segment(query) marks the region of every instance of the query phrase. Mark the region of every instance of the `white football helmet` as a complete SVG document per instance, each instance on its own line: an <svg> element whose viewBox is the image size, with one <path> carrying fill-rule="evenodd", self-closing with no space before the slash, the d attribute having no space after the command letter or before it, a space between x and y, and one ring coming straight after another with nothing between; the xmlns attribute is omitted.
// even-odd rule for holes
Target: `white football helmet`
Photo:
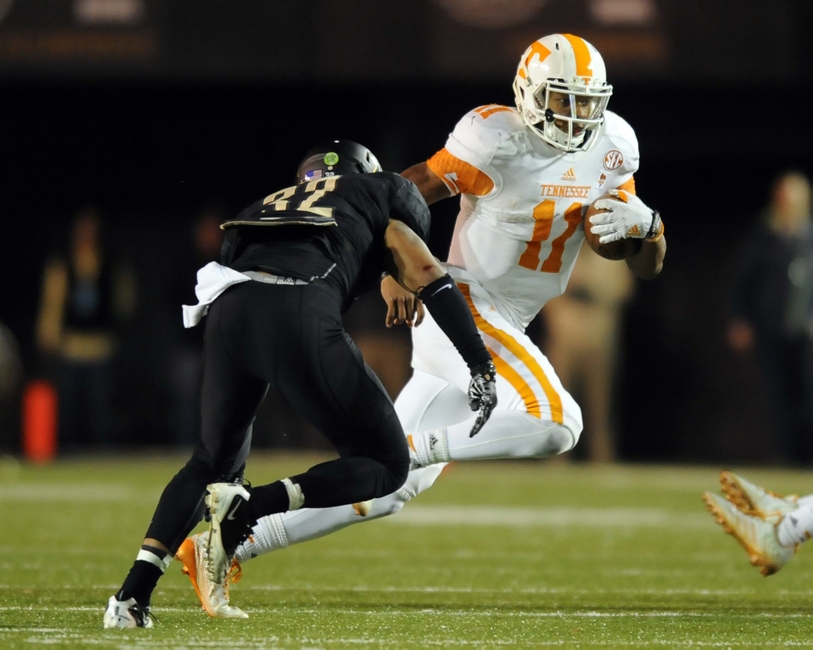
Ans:
<svg viewBox="0 0 813 650"><path fill-rule="evenodd" d="M525 51L519 64L514 83L516 105L526 125L543 140L556 148L571 152L584 148L593 132L604 120L604 112L612 92L612 86L607 83L605 65L601 56L594 46L579 37L568 34L553 34L537 40Z"/></svg>

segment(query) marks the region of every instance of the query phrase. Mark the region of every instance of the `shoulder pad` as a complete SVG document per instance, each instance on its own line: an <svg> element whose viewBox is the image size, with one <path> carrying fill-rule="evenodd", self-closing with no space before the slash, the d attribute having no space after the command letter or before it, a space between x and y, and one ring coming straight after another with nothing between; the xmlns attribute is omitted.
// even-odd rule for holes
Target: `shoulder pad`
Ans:
<svg viewBox="0 0 813 650"><path fill-rule="evenodd" d="M510 107L494 104L479 107L467 113L457 124L451 136L470 150L484 153L489 152L493 153L506 138L515 133L520 133L524 132L525 127L516 110Z"/></svg>
<svg viewBox="0 0 813 650"><path fill-rule="evenodd" d="M633 129L624 119L610 111L605 112L604 136L612 140L619 145L625 145L630 153L638 154L638 143L637 138Z"/></svg>
<svg viewBox="0 0 813 650"><path fill-rule="evenodd" d="M605 141L604 147L616 150L622 154L623 162L621 173L633 173L638 170L640 156L637 138L633 129L625 120L613 112L607 111L605 115L605 121L602 134Z"/></svg>

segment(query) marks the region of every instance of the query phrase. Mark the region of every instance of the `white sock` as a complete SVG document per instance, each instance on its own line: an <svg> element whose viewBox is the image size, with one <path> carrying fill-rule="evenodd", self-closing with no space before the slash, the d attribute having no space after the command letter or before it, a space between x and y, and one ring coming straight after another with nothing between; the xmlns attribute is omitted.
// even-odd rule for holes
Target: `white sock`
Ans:
<svg viewBox="0 0 813 650"><path fill-rule="evenodd" d="M451 459L449 455L448 430L445 426L437 429L422 432L408 436L408 442L416 458L422 467L438 463L449 462Z"/></svg>
<svg viewBox="0 0 813 650"><path fill-rule="evenodd" d="M257 556L279 549L286 548L289 544L287 533L283 520L283 513L261 517L253 527L250 535L237 549L235 556L238 562L242 563Z"/></svg>
<svg viewBox="0 0 813 650"><path fill-rule="evenodd" d="M777 529L777 533L780 544L787 547L791 547L804 542L813 536L813 506L806 505L787 514L778 525Z"/></svg>

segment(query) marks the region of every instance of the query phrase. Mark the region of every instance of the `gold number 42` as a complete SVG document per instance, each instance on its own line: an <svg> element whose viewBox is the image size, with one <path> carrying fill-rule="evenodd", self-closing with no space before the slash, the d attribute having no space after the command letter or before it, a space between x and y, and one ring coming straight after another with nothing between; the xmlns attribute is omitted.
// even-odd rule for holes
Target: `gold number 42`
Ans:
<svg viewBox="0 0 813 650"><path fill-rule="evenodd" d="M333 176L308 182L304 187L300 186L289 187L271 194L263 200L263 204L276 211L292 211L305 212L331 218L334 208L317 206L316 204L326 193L334 190L339 176ZM293 200L290 198L297 194ZM292 202L294 206L289 206Z"/></svg>

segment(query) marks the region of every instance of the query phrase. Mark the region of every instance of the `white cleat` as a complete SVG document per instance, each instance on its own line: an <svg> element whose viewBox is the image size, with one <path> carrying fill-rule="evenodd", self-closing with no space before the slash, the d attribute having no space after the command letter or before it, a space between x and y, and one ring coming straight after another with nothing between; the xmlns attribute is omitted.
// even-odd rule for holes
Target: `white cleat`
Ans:
<svg viewBox="0 0 813 650"><path fill-rule="evenodd" d="M242 572L241 568L237 561L233 560L231 569L223 582L213 582L210 578L206 569L208 533L200 533L184 540L174 557L183 564L182 572L189 577L196 594L203 608L209 616L216 618L249 618L247 614L240 609L229 604L229 582L239 582Z"/></svg>
<svg viewBox="0 0 813 650"><path fill-rule="evenodd" d="M762 576L768 576L777 572L792 556L797 548L782 546L779 542L776 529L776 525L756 516L745 514L730 503L717 495L706 492L703 497L707 507L717 522L743 546L748 554L752 565L761 567Z"/></svg>
<svg viewBox="0 0 813 650"><path fill-rule="evenodd" d="M778 524L785 515L798 508L796 495L784 496L767 491L729 471L722 471L720 477L720 481L725 497L742 512L746 514L758 516L774 524Z"/></svg>
<svg viewBox="0 0 813 650"><path fill-rule="evenodd" d="M110 597L107 607L104 614L103 625L105 629L110 629L121 628L125 629L136 628L153 628L153 622L150 616L149 608L142 607L132 598L125 601L118 601L115 595Z"/></svg>
<svg viewBox="0 0 813 650"><path fill-rule="evenodd" d="M251 533L247 520L247 505L251 494L241 485L226 483L214 483L207 486L205 501L208 507L210 518L210 526L205 553L202 558L204 566L198 571L205 571L211 583L225 586L237 547Z"/></svg>

